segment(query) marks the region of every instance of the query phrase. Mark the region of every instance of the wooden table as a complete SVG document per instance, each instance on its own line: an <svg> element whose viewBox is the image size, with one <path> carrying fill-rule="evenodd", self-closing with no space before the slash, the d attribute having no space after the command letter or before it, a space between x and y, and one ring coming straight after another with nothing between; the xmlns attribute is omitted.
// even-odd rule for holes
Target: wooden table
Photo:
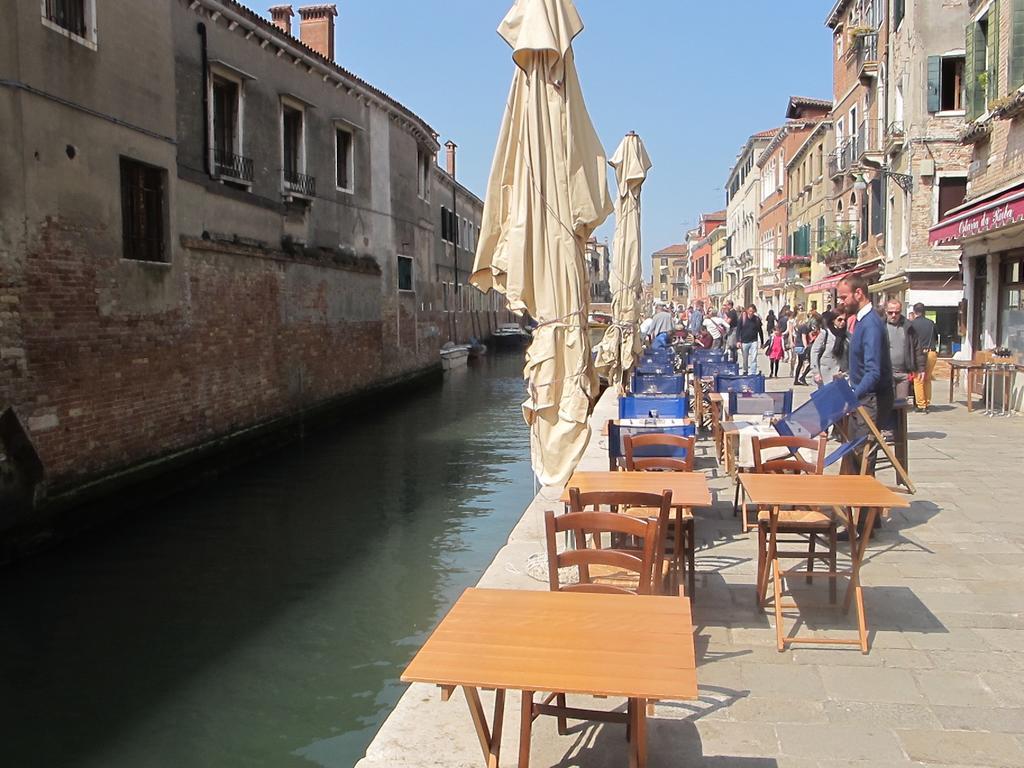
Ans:
<svg viewBox="0 0 1024 768"><path fill-rule="evenodd" d="M795 643L822 644L856 644L865 655L868 651L866 621L859 572L875 521L880 511L895 508L908 508L910 504L906 497L893 492L872 476L860 475L808 475L742 474L740 481L751 503L770 512L769 551L764 572L760 574L759 583L771 576L773 581L774 601L778 650L783 651L787 645ZM781 508L808 507L834 512L844 520L849 533L851 556L851 568L849 572L825 575L833 579L836 575L846 575L850 578L843 604L844 611L849 612L851 601L855 601L858 620L858 640L816 638L784 637L782 625L782 575L777 554L778 517ZM854 519L853 508L866 515L864 532L859 542ZM794 603L785 608L798 608Z"/></svg>
<svg viewBox="0 0 1024 768"><path fill-rule="evenodd" d="M456 686L463 688L487 767L498 767L505 697L508 690L523 690L518 766L526 768L529 764L532 723L539 715L556 715L563 730L565 718L629 723L629 766L639 768L646 764L646 705L651 700L692 700L698 697L690 601L679 597L476 589L467 588L400 677L403 681L438 684L446 701ZM628 713L589 711L551 704L558 693L625 697L629 700ZM493 718L489 726L479 697L479 688L496 690ZM533 700L536 692L555 692L541 703Z"/></svg>
<svg viewBox="0 0 1024 768"><path fill-rule="evenodd" d="M973 375L974 371L984 370L986 363L978 361L954 360L947 361L950 367L949 394L948 402L953 403L954 385L959 386L960 374L961 371L966 371L967 407L969 412L973 412Z"/></svg>
<svg viewBox="0 0 1024 768"><path fill-rule="evenodd" d="M670 490L672 494L672 504L674 508L679 507L686 508L711 506L712 501L705 474L701 472L582 471L578 471L573 474L562 493L561 499L564 504L569 502L569 488L579 488L581 493L598 492L640 492L660 495L665 490Z"/></svg>

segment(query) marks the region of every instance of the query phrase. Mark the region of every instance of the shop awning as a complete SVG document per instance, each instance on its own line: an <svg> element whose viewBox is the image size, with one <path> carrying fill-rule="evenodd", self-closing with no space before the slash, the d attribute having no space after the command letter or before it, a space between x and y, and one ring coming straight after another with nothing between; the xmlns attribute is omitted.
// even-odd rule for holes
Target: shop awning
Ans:
<svg viewBox="0 0 1024 768"><path fill-rule="evenodd" d="M1024 185L1017 185L1011 189L990 197L980 199L951 210L941 222L929 229L929 241L931 245L955 244L965 239L1000 229L1024 221Z"/></svg>
<svg viewBox="0 0 1024 768"><path fill-rule="evenodd" d="M843 279L857 275L866 275L878 270L878 264L873 262L843 272L832 274L827 277L810 284L803 288L806 294L820 293L824 291L831 290Z"/></svg>

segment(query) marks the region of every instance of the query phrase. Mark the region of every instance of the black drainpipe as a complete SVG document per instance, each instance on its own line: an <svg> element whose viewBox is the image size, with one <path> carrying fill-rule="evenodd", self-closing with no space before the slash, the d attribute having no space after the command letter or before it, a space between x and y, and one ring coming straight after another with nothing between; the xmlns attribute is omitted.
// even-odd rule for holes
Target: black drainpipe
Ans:
<svg viewBox="0 0 1024 768"><path fill-rule="evenodd" d="M201 22L196 25L201 41L202 92L203 157L203 166L207 175L211 174L210 161L210 142L208 117L209 113L209 66L207 30L205 24Z"/></svg>

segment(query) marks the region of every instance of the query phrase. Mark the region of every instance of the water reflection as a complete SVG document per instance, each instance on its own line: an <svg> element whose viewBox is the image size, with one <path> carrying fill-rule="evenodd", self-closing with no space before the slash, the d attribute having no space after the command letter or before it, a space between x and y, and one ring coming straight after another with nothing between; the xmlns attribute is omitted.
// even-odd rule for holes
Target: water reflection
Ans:
<svg viewBox="0 0 1024 768"><path fill-rule="evenodd" d="M77 540L73 545L0 572L0 728L6 765L16 766L353 766L403 690L396 676L461 588L474 583L505 539L532 495L526 433L519 406L523 396L520 357L492 356L476 366L374 414L253 463L210 486L139 512L133 520Z"/></svg>

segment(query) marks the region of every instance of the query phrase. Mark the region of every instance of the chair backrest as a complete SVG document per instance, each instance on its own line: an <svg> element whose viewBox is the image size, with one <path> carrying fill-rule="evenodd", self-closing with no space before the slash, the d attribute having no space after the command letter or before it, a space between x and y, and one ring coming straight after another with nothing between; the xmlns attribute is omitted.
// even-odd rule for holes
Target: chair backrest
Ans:
<svg viewBox="0 0 1024 768"><path fill-rule="evenodd" d="M763 393L765 390L765 378L763 374L749 375L742 375L720 374L715 377L715 391L722 393L739 393L743 392L756 393Z"/></svg>
<svg viewBox="0 0 1024 768"><path fill-rule="evenodd" d="M663 433L638 434L624 436L626 469L631 471L663 470L693 472L695 436L686 437Z"/></svg>
<svg viewBox="0 0 1024 768"><path fill-rule="evenodd" d="M793 437L816 438L858 408L858 401L846 379L839 379L810 394L812 398L792 412L789 416L779 420L775 424L776 431L783 436ZM867 440L867 436L863 435L840 446L826 458L825 467L829 466L847 454L857 449Z"/></svg>
<svg viewBox="0 0 1024 768"><path fill-rule="evenodd" d="M694 374L697 378L706 379L713 379L720 375L739 375L739 371L738 364L722 360L713 360L711 361L694 363Z"/></svg>
<svg viewBox="0 0 1024 768"><path fill-rule="evenodd" d="M719 361L724 361L724 351L719 349L712 349L694 348L690 353L688 362L696 367L700 363Z"/></svg>
<svg viewBox="0 0 1024 768"><path fill-rule="evenodd" d="M729 413L734 416L739 414L754 415L762 415L767 410L766 405L770 404L772 413L777 416L787 416L792 413L793 390L753 393L745 393L729 392Z"/></svg>
<svg viewBox="0 0 1024 768"><path fill-rule="evenodd" d="M632 382L632 390L634 394L655 394L676 395L683 394L685 387L685 377L681 374L659 374L634 372Z"/></svg>
<svg viewBox="0 0 1024 768"><path fill-rule="evenodd" d="M754 462L754 473L761 474L779 473L798 474L823 474L826 456L827 438L823 435L816 438L790 437L768 437L752 436L752 450ZM809 461L798 452L802 450L814 453L814 461ZM773 451L773 457L765 459L764 454L768 451Z"/></svg>
<svg viewBox="0 0 1024 768"><path fill-rule="evenodd" d="M619 397L619 409L618 414L620 419L639 418L648 417L651 411L655 411L658 418L686 418L688 414L688 396L669 396L625 395Z"/></svg>
<svg viewBox="0 0 1024 768"><path fill-rule="evenodd" d="M691 423L677 426L653 425L625 425L619 424L610 419L607 426L608 443L609 471L617 471L620 467L620 459L624 466L625 448L625 437L654 433L668 434L683 437L689 437L695 435L695 425ZM637 456L652 456L657 455L657 449L638 449Z"/></svg>
<svg viewBox="0 0 1024 768"><path fill-rule="evenodd" d="M569 488L569 513L557 516L549 511L545 513L549 567L549 585L552 590L565 590L633 593L632 589L612 585L592 583L588 566L603 565L638 573L637 594L658 594L662 592L660 579L666 548L668 523L671 511L671 491L666 490L659 494L632 492L601 492L581 493L578 488ZM625 534L640 540L625 550L604 547L603 536L607 534ZM641 507L656 510L655 514L643 520L612 512L601 512L602 505L612 508ZM579 585L559 586L558 568L578 567ZM556 547L556 533L572 531L571 549L558 555Z"/></svg>

